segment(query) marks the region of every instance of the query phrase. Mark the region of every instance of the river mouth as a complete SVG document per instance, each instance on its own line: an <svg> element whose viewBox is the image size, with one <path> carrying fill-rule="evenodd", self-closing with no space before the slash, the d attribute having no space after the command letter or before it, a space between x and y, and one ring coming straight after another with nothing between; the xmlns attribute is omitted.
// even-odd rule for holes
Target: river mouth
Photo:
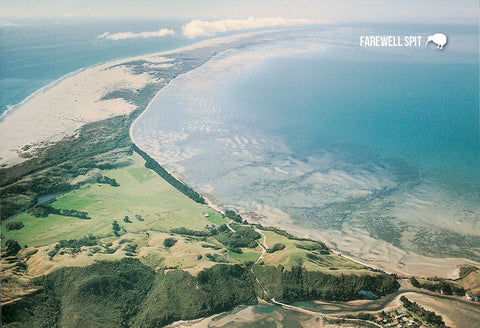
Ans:
<svg viewBox="0 0 480 328"><path fill-rule="evenodd" d="M380 62L354 48L355 30L310 30L293 39L291 33L262 45L232 49L218 55L201 67L185 74L163 89L131 130L135 143L174 174L224 208L234 209L263 224L277 226L296 234L325 240L328 245L360 260L393 272L452 275L459 264L480 259L480 178L477 170L479 159L478 123L475 119L478 106L477 81L478 67L469 60L450 64L428 59L424 53L416 53L407 59L401 54L373 54Z"/></svg>

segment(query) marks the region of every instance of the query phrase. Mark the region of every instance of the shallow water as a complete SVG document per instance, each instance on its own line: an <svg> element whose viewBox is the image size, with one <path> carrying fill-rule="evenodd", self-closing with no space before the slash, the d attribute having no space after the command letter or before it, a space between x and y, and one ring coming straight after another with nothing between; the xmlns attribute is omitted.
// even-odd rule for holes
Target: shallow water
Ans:
<svg viewBox="0 0 480 328"><path fill-rule="evenodd" d="M268 224L291 223L310 230L332 229L341 231L351 226L363 229L374 238L382 239L400 248L436 256L480 257L480 206L478 94L478 51L472 50L464 34L450 43L450 54L427 48L409 49L362 49L356 44L357 36L366 32L364 28L311 29L257 46L233 50L220 55L203 66L178 78L163 90L132 129L135 143L193 187L207 194L223 206L258 215Z"/></svg>

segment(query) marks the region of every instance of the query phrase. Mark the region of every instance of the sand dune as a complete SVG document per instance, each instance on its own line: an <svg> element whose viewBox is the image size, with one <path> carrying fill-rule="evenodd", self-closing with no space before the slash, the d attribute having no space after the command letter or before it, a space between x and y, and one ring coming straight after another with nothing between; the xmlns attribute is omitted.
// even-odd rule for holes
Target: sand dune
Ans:
<svg viewBox="0 0 480 328"><path fill-rule="evenodd" d="M57 141L68 135L73 135L78 128L88 122L97 121L111 117L129 113L136 107L122 99L101 100L105 95L114 90L127 90L134 91L156 80L147 74L135 75L125 67L119 66L114 67L110 64L106 64L88 69L61 81L53 87L39 92L27 102L5 118L0 124L0 137L3 141L0 145L0 164L9 164L21 161L20 155L28 148L29 152L33 151L35 147Z"/></svg>

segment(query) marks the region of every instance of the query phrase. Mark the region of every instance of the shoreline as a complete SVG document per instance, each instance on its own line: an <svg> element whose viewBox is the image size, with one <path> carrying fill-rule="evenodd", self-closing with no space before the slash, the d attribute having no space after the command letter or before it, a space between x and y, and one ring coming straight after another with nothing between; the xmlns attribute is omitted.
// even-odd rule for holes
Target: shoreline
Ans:
<svg viewBox="0 0 480 328"><path fill-rule="evenodd" d="M66 74L40 88L28 96L20 102L16 104L7 106L7 110L0 114L0 123L4 121L9 115L14 113L18 109L24 105L40 93L45 92L54 87L64 80L69 78L89 69L103 64L101 62L100 64L96 64L92 66L89 66L81 68Z"/></svg>
<svg viewBox="0 0 480 328"><path fill-rule="evenodd" d="M86 68L70 73L65 76L38 90L30 97L34 97L49 90L43 89L51 85L49 89L54 88L62 82L82 73L87 72L91 69L98 69L105 67L124 64L136 60L147 60L155 57L172 55L178 52L199 49L214 45L219 45L226 42L232 43L243 38L247 38L256 34L261 34L265 32L254 32L226 37L205 40L191 45L176 49L153 54L131 57L110 62L97 65L91 68ZM131 142L135 144L132 131L134 125L145 113L150 107L164 87L177 77L192 70L187 70L181 72L161 87L149 101L145 108L139 114L131 124L129 128L129 135ZM364 259L356 257L341 251L335 246L329 246L334 252L344 257L362 265L389 273L396 271L380 267L373 264L369 264ZM209 207L219 212L225 212L221 209L224 206L216 203L210 195L200 193L205 199ZM264 223L267 226L274 226L286 231L291 230L280 222L275 224L276 219L272 217L265 221L269 221ZM316 235L309 234L308 237L321 241L325 239L320 235ZM168 171L166 171L177 180L191 188L190 186L177 176ZM294 227L296 232L302 234L299 227ZM78 126L80 127L91 122L84 122ZM207 61L214 57L217 53L208 57ZM192 69L201 68L202 64ZM76 130L70 133L76 134ZM247 218L251 220L255 218L251 217ZM129 114L138 109L132 110ZM229 46L235 46L231 44ZM259 223L254 221L252 222Z"/></svg>
<svg viewBox="0 0 480 328"><path fill-rule="evenodd" d="M162 56L166 56L213 47L221 47L257 35L281 32L281 30L251 32L229 36L203 40L189 45L156 53L134 56L96 64L78 69L62 76L37 90L20 102L0 115L0 137L3 141L0 145L0 167L7 167L20 163L33 156L36 151L70 136L74 136L83 125L105 119L130 113L136 110L135 106L121 98L104 100L100 99L110 91L122 89L135 91L152 82L153 78L147 75L142 77L126 70L113 72L108 76L113 67L118 67L137 60L154 61L156 57L161 59L157 63L164 63ZM55 93L60 87L64 88L63 96ZM81 81L82 77L86 79L90 78L90 81ZM123 82L126 86L116 85ZM92 94L96 94L97 98L93 99ZM78 90L83 86L85 90ZM51 102L52 97L55 101Z"/></svg>

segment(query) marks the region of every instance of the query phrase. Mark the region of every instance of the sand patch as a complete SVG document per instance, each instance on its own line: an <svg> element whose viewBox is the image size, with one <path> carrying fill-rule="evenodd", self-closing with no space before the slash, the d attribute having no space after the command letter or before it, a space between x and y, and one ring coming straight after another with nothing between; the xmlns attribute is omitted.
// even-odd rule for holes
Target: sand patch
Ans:
<svg viewBox="0 0 480 328"><path fill-rule="evenodd" d="M37 147L47 145L60 140L65 136L74 135L79 127L86 123L101 120L115 116L127 114L134 110L136 106L120 98L103 100L101 99L110 92L118 90L127 90L134 92L149 83L157 82L157 80L146 73L134 75L126 66L113 66L111 63L88 69L70 77L61 80L51 88L41 90L28 101L10 114L0 124L0 137L3 141L0 145L0 164L10 164L19 162L23 160L19 155L26 152L31 153Z"/></svg>

